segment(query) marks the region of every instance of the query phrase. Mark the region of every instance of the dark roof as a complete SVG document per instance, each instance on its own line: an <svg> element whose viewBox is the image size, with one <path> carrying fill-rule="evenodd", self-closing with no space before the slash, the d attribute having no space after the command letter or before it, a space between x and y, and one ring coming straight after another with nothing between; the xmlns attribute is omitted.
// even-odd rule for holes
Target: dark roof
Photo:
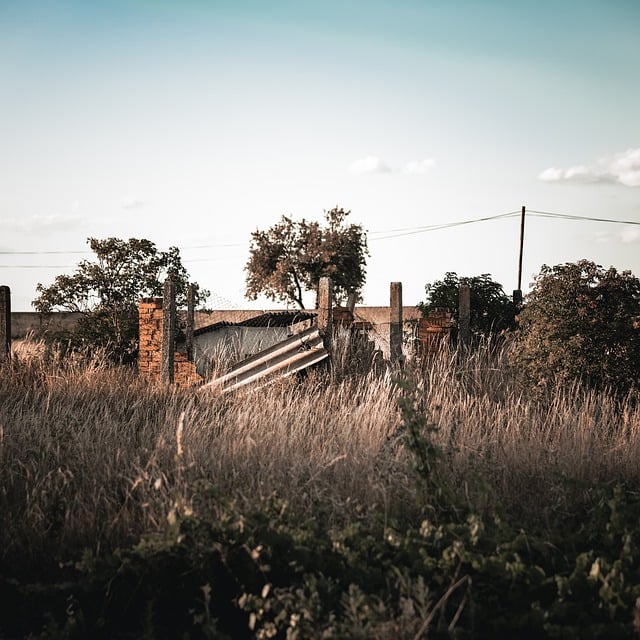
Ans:
<svg viewBox="0 0 640 640"><path fill-rule="evenodd" d="M194 331L194 335L199 335L220 329L224 327L233 326L258 327L286 327L308 320L314 319L317 314L304 311L276 311L272 312L267 312L254 317L249 318L239 322L220 321L209 325L200 327Z"/></svg>

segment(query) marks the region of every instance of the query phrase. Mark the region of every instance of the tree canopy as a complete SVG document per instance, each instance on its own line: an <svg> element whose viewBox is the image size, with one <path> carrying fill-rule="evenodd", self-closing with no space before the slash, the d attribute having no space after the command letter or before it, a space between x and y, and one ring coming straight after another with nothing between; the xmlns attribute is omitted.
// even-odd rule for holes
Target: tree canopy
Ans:
<svg viewBox="0 0 640 640"><path fill-rule="evenodd" d="M525 300L525 306L519 317L520 330L516 347L512 356L517 367L531 384L543 386L552 381L567 381L578 380L594 388L608 388L615 392L624 392L640 382L640 281L629 271L618 272L613 266L607 269L587 260L550 267L544 264Z"/></svg>
<svg viewBox="0 0 640 640"><path fill-rule="evenodd" d="M457 335L459 296L460 285L466 285L470 286L470 329L473 335L486 337L499 334L506 330L514 327L515 323L516 308L511 298L505 293L501 284L493 280L489 274L471 277L460 277L454 272L446 272L443 279L425 285L426 301L418 304L423 316L427 316L435 308L447 308L451 312L455 322L453 337Z"/></svg>
<svg viewBox="0 0 640 640"><path fill-rule="evenodd" d="M48 286L38 283L37 288L38 296L32 303L37 311L45 314L57 310L76 312L82 314L76 330L69 334L52 336L56 338L63 337L75 345L81 345L105 347L114 358L125 361L134 359L137 348L138 326L137 305L140 298L161 296L165 279L170 276L176 284L176 300L178 305L185 304L188 285L188 274L181 261L179 249L173 246L166 251L159 251L153 242L145 239L135 239L123 240L113 237L102 240L90 237L87 241L95 256L95 261L85 260L81 261L72 275L63 274L56 277L54 283ZM204 300L209 294L196 286L196 300Z"/></svg>
<svg viewBox="0 0 640 640"><path fill-rule="evenodd" d="M291 302L304 309L303 294L307 291L316 291L321 277L328 276L332 277L334 296L338 302L353 294L359 299L366 275L366 259L369 255L366 232L360 224L345 224L350 212L337 207L325 212L325 225L304 219L297 221L283 215L280 221L265 231L256 230L251 236L250 255L246 268L246 296L254 301L261 293L274 301Z"/></svg>

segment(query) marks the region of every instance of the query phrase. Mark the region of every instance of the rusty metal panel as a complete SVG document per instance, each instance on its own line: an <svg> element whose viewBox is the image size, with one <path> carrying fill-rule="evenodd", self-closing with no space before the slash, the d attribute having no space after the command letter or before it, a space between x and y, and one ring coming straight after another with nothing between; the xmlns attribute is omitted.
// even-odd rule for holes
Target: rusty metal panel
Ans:
<svg viewBox="0 0 640 640"><path fill-rule="evenodd" d="M285 377L329 358L317 326L314 326L287 339L237 364L222 376L208 382L203 388L215 389L224 392L230 391L251 383L266 383L277 378Z"/></svg>

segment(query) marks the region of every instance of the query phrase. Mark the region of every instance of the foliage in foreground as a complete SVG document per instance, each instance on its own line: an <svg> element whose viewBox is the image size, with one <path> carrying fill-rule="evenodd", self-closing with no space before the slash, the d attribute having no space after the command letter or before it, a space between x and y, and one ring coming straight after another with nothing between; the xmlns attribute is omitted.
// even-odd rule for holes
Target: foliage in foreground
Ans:
<svg viewBox="0 0 640 640"><path fill-rule="evenodd" d="M37 637L132 637L251 638L472 638L633 638L634 603L640 592L640 534L636 525L640 510L640 499L618 487L602 489L591 519L577 534L544 541L512 529L496 515L487 520L471 514L439 522L437 518L401 528L390 523L376 530L357 522L333 531L318 521L299 522L289 516L286 504L273 497L258 511L244 514L203 486L198 499L215 501L215 515L174 507L165 535L145 536L140 543L99 558L86 554L79 563L62 568L57 582L28 584L6 579L0 587L6 613L2 622L6 636L15 637L30 631Z"/></svg>
<svg viewBox="0 0 640 640"><path fill-rule="evenodd" d="M16 364L10 374L0 377L0 424L5 425L0 455L0 535L0 637L15 638L297 638L632 638L635 599L640 595L640 482L623 469L621 452L638 449L638 416L628 404L620 417L604 395L557 394L542 409L512 393L492 354L488 362L452 359L409 387L372 379L335 381L320 377L242 395L199 399L140 383L122 369L65 360L54 367ZM517 502L534 511L522 519L513 508ZM567 476L558 478L551 463L557 457ZM611 456L616 466L597 465Z"/></svg>

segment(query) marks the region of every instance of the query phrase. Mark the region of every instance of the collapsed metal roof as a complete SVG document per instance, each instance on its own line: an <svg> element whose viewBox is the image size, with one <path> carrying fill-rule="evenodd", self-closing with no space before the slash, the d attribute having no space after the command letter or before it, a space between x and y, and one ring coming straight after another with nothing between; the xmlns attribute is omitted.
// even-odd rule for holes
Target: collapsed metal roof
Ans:
<svg viewBox="0 0 640 640"><path fill-rule="evenodd" d="M288 376L326 360L329 356L317 326L313 326L237 364L223 375L208 382L201 388L218 390L225 393L252 383L267 384L275 379Z"/></svg>
<svg viewBox="0 0 640 640"><path fill-rule="evenodd" d="M221 328L233 326L246 327L287 327L305 321L315 319L316 314L311 312L297 311L280 311L268 312L237 322L221 321L208 325L199 328L194 331L194 335L199 335L215 331Z"/></svg>

